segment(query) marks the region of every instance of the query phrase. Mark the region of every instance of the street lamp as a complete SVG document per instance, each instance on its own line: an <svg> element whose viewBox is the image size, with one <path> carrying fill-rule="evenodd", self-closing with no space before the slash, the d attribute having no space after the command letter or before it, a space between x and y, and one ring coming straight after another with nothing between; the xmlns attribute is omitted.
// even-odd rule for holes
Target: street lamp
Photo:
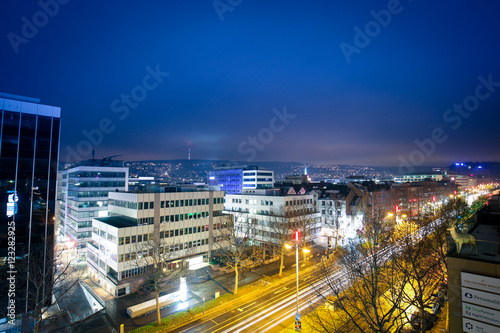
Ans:
<svg viewBox="0 0 500 333"><path fill-rule="evenodd" d="M299 293L298 295L299 287L299 250L298 252L299 244L299 240L300 238L299 231L295 231L294 233L294 237L296 249L296 310L295 323L295 327L296 331L300 331L301 329L301 325L299 309Z"/></svg>

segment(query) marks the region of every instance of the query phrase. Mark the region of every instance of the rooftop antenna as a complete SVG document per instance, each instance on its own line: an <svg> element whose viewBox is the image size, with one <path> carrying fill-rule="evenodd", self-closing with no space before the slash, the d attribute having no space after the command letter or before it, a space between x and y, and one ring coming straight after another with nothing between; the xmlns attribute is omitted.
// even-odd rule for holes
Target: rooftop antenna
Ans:
<svg viewBox="0 0 500 333"><path fill-rule="evenodd" d="M92 160L95 160L95 149L93 149L92 152Z"/></svg>
<svg viewBox="0 0 500 333"><path fill-rule="evenodd" d="M191 142L188 142L188 160L190 160L191 154Z"/></svg>

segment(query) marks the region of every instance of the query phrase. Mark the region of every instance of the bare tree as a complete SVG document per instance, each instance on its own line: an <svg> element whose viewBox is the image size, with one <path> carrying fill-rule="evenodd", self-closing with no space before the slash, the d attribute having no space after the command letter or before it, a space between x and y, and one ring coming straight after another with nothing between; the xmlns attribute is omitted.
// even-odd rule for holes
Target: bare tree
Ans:
<svg viewBox="0 0 500 333"><path fill-rule="evenodd" d="M449 228L456 225L460 221L464 221L468 215L468 211L469 209L467 204L463 198L459 197L454 197L449 200L440 210L439 214L442 219L447 226Z"/></svg>
<svg viewBox="0 0 500 333"><path fill-rule="evenodd" d="M428 323L426 320L426 311L425 309L431 300L436 282L440 280L441 272L441 263L435 254L433 245L434 237L419 239L414 235L414 229L409 227L406 238L399 244L402 248L401 254L398 259L393 262L407 281L404 291L404 304L408 304L414 306L419 313L422 324L420 328L424 332Z"/></svg>
<svg viewBox="0 0 500 333"><path fill-rule="evenodd" d="M269 242L277 247L280 258L280 264L279 275L281 278L282 274L284 257L286 253L286 246L291 242L293 233L297 227L297 223L292 220L292 214L284 210L286 209L275 209L270 212L269 227L271 231L271 234Z"/></svg>
<svg viewBox="0 0 500 333"><path fill-rule="evenodd" d="M393 247L388 246L390 238L384 225L382 212L374 216L370 214L363 219L364 237L366 242L349 243L340 253L338 262L341 267L341 273L333 274L328 267L319 271L326 285L326 290L317 290L325 301L336 307L346 319L349 325L360 331L381 332L379 333L391 332L400 328L402 324L398 320L402 315L401 307L404 294L403 288L407 281L406 277L399 274L395 261L397 254Z"/></svg>
<svg viewBox="0 0 500 333"><path fill-rule="evenodd" d="M338 242L340 227L341 227L340 212L338 212L335 206L328 206L327 205L326 210L327 215L325 219L325 225L332 229L334 234L335 240L334 251L337 251ZM328 242L330 242L330 238L328 235ZM330 245L331 244L328 244L328 249Z"/></svg>
<svg viewBox="0 0 500 333"><path fill-rule="evenodd" d="M239 278L240 270L245 270L246 260L249 259L256 259L261 257L263 255L250 243L253 239L253 219L249 219L246 214L240 214L236 213L233 215L229 215L231 218L225 227L214 231L214 246L218 254L222 256L227 266L235 270L234 295L238 293Z"/></svg>
<svg viewBox="0 0 500 333"><path fill-rule="evenodd" d="M51 305L58 303L69 297L69 292L78 282L83 273L83 270L79 270L76 265L76 260L71 258L68 251L61 248L47 248L45 252L43 246L32 250L29 256L25 257L16 263L16 270L21 273L19 276L28 277L28 281L21 281L22 284L28 286L26 293L19 293L19 300L28 302L28 317L30 321L34 323L33 332L38 333L42 320L61 314L56 312L51 311ZM25 328L26 323L23 323L23 331ZM45 260L45 265L39 264Z"/></svg>
<svg viewBox="0 0 500 333"><path fill-rule="evenodd" d="M186 269L183 265L179 265L169 266L169 262L177 258L181 258L187 255L192 251L188 244L177 243L172 240L176 238L167 238L161 233L146 241L142 242L135 246L133 250L137 251L130 254L132 263L146 280L145 287L154 293L156 302L157 323L161 325L160 303L159 298L161 292L171 288L175 283L182 276Z"/></svg>

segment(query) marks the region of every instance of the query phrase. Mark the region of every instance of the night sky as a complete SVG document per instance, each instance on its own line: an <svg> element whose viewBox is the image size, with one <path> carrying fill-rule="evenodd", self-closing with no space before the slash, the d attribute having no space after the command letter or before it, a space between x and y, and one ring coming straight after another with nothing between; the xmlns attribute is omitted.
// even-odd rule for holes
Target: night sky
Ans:
<svg viewBox="0 0 500 333"><path fill-rule="evenodd" d="M42 99L41 103L62 107L61 161L87 159L93 147L97 157L121 154L124 160L168 159L187 158L188 141L192 142L192 159L226 159L254 161L281 161L373 165L447 165L455 161L500 161L499 131L500 117L500 1L290 1L225 0L209 1L114 1L98 2L57 0L27 1L4 1L0 17L1 40L0 91Z"/></svg>

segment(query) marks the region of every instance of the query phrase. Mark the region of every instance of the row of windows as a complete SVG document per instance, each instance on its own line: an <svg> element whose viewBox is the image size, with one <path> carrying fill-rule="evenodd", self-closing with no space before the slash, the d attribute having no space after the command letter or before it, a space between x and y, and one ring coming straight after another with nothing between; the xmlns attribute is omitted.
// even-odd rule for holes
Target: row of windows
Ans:
<svg viewBox="0 0 500 333"><path fill-rule="evenodd" d="M195 199L173 200L160 201L161 208L184 207L194 206L201 205L209 205L209 198L203 198L201 199ZM154 202L138 202L138 210L147 209L154 209ZM218 197L213 199L213 204L219 204L223 203L222 198Z"/></svg>
<svg viewBox="0 0 500 333"><path fill-rule="evenodd" d="M84 182L77 182L73 184L70 184L70 186L79 187L125 187L125 182L97 181L86 181Z"/></svg>
<svg viewBox="0 0 500 333"><path fill-rule="evenodd" d="M159 247L159 255L176 252L181 250L186 249L194 248L199 246L208 245L208 238L204 239L201 239L173 245L168 245L164 247ZM154 255L154 251L150 248L151 249L141 251L118 255L118 262L123 262L132 261L138 259L146 258Z"/></svg>
<svg viewBox="0 0 500 333"><path fill-rule="evenodd" d="M160 223L167 222L174 222L188 220L199 219L209 217L209 212L200 212L196 213L192 213L180 214L172 215L160 216Z"/></svg>
<svg viewBox="0 0 500 333"><path fill-rule="evenodd" d="M139 218L138 221L138 225L149 225L154 224L154 217L147 217L145 218Z"/></svg>
<svg viewBox="0 0 500 333"><path fill-rule="evenodd" d="M71 197L78 197L82 198L89 197L108 197L108 191L68 191L68 196Z"/></svg>
<svg viewBox="0 0 500 333"><path fill-rule="evenodd" d="M103 230L99 230L98 228L94 227L93 228L92 233L93 233L105 239L106 239L111 242L115 243L117 238L117 237L108 233Z"/></svg>
<svg viewBox="0 0 500 333"><path fill-rule="evenodd" d="M293 206L307 204L312 204L312 199L302 199L300 200L286 201L286 206L293 205Z"/></svg>
<svg viewBox="0 0 500 333"><path fill-rule="evenodd" d="M209 203L209 199L207 198L202 198L200 199L195 199L175 200L171 200L161 201L161 208L167 208L176 207L204 205L208 205Z"/></svg>
<svg viewBox="0 0 500 333"><path fill-rule="evenodd" d="M173 230L161 231L159 235L160 239L169 238L191 234L194 234L202 232L209 231L209 225L202 225L204 226L199 226L182 228ZM153 233L145 234L129 236L121 237L120 236L118 244L120 245L129 244L134 244L142 242L147 242L149 238L149 240L153 240ZM227 225L217 224L217 228L227 227Z"/></svg>
<svg viewBox="0 0 500 333"><path fill-rule="evenodd" d="M71 178L91 177L96 178L125 178L125 172L97 172L83 171L79 171L81 172L70 173L70 178Z"/></svg>
<svg viewBox="0 0 500 333"><path fill-rule="evenodd" d="M260 200L260 205L266 205L273 206L273 201L265 200ZM258 201L255 199L245 199L245 203L247 204L251 204L256 205ZM242 203L242 199L238 199L234 198L232 199L232 203Z"/></svg>
<svg viewBox="0 0 500 333"><path fill-rule="evenodd" d="M272 178L257 178L257 180L254 176L253 178L244 178L243 181L246 182L255 182L256 180L260 182L271 182L272 180Z"/></svg>
<svg viewBox="0 0 500 333"><path fill-rule="evenodd" d="M140 267L128 270L122 271L121 274L121 279L123 279L139 275L144 274L149 267L143 266L145 267Z"/></svg>
<svg viewBox="0 0 500 333"><path fill-rule="evenodd" d="M80 201L68 200L68 205L73 207L82 208L102 207L106 207L108 204L108 202L104 200L96 201Z"/></svg>
<svg viewBox="0 0 500 333"><path fill-rule="evenodd" d="M137 206L137 202L132 202L121 200L109 199L108 205L111 206L121 207L131 209L137 210L138 204Z"/></svg>
<svg viewBox="0 0 500 333"><path fill-rule="evenodd" d="M333 201L331 200L325 201L327 200L322 200L321 203L322 201L322 206L331 206L333 205ZM336 201L335 204L337 207L341 207L342 205L343 204L339 201Z"/></svg>
<svg viewBox="0 0 500 333"><path fill-rule="evenodd" d="M79 211L69 208L68 210L68 214L74 217L79 218L98 217L99 217L99 210L93 211Z"/></svg>

